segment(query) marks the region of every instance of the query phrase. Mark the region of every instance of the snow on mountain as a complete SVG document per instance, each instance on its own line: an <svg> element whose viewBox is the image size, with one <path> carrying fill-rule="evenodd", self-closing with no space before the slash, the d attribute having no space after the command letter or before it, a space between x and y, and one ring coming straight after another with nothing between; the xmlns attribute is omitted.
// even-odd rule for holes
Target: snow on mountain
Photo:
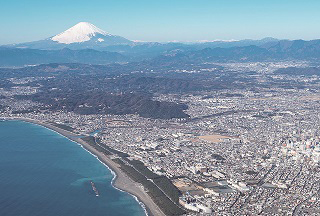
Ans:
<svg viewBox="0 0 320 216"><path fill-rule="evenodd" d="M66 48L76 50L84 49L88 49L105 50L105 48L109 46L120 45L129 45L134 44L134 42L120 36L110 34L103 30L90 23L86 22L81 22L61 33L49 38L37 41L30 42L17 44L6 45L7 47L26 48L48 50L55 50L62 49Z"/></svg>
<svg viewBox="0 0 320 216"><path fill-rule="evenodd" d="M98 35L107 36L112 36L112 35L104 31L92 24L87 22L81 22L63 32L51 38L52 41L56 41L56 42L64 44L79 43L83 42L88 41L92 38ZM101 38L98 38L99 43L105 40Z"/></svg>

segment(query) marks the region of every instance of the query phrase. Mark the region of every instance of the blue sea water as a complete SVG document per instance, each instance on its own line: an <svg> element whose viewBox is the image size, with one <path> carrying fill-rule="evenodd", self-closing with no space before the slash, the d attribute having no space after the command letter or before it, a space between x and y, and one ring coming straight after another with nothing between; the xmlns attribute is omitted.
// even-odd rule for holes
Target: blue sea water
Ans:
<svg viewBox="0 0 320 216"><path fill-rule="evenodd" d="M109 170L92 155L75 143L60 135L55 132L40 126L19 121L5 121L0 123L0 216L140 216L145 215L144 210L133 197L112 187L111 183L113 176ZM90 180L94 181L100 193L100 197L96 197L94 192L91 187Z"/></svg>

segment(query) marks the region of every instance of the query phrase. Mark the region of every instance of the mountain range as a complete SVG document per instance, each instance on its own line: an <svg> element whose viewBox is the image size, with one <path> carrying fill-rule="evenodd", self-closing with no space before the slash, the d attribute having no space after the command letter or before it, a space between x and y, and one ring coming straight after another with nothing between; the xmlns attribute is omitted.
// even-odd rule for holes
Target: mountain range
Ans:
<svg viewBox="0 0 320 216"><path fill-rule="evenodd" d="M210 47L212 48L219 47L227 48L232 47L255 45L259 46L266 43L278 41L277 39L269 37L259 40L251 40L249 39L236 41L236 40L227 41L219 40L208 42L189 43L175 42L164 43L150 42L135 42L120 36L111 34L103 30L88 22L81 22L61 33L43 40L24 43L6 45L6 47L17 48L43 49L46 50L54 50L66 48L73 49L91 49L113 51L128 51L130 48L134 50L140 50L152 48L159 49L159 50L168 49L172 46L176 48L180 46L189 47L195 47L198 49Z"/></svg>
<svg viewBox="0 0 320 216"><path fill-rule="evenodd" d="M117 52L99 51L91 49L72 50L68 48L64 48L60 50L46 50L23 48L25 49L17 48L12 48L0 47L0 67L19 67L29 65L36 65L50 63L75 63L98 64L108 64L117 62L118 63L126 63L129 58Z"/></svg>
<svg viewBox="0 0 320 216"><path fill-rule="evenodd" d="M47 63L79 63L98 64L121 63L144 61L152 61L153 63L178 62L183 62L194 63L201 62L256 61L299 60L314 60L320 58L320 40L313 40L309 41L299 40L280 40L273 38L265 38L261 40L220 41L198 43L183 43L175 42L168 43L146 42L135 42L120 36L113 35L87 22L81 22L61 33L43 40L25 43L8 45L0 47L0 67L6 67L32 65Z"/></svg>

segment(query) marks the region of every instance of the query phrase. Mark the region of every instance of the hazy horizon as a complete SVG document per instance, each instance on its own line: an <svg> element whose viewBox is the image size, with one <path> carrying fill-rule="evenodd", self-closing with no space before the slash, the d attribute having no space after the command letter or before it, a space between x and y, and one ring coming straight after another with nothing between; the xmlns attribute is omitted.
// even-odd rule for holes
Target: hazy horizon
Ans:
<svg viewBox="0 0 320 216"><path fill-rule="evenodd" d="M292 40L297 39L310 40L320 38L320 31L318 24L320 20L317 9L320 5L319 1L311 0L307 2L300 0L282 0L278 1L272 0L264 2L251 0L240 1L236 0L205 0L197 1L193 0L153 1L140 0L134 1L125 0L113 1L108 0L104 1L98 0L89 2L71 0L67 2L60 0L54 2L31 0L27 2L19 0L12 0L1 4L0 13L2 34L0 36L0 45L35 41L45 39L60 33L80 22L84 21L89 22L112 34L121 36L134 41L159 42L191 42L221 40L261 39L267 37Z"/></svg>

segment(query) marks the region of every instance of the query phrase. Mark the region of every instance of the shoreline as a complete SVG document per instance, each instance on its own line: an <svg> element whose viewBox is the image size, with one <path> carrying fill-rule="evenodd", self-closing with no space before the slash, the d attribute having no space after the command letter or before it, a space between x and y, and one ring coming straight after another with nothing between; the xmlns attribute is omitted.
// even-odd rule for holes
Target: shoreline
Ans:
<svg viewBox="0 0 320 216"><path fill-rule="evenodd" d="M110 171L113 176L111 183L112 187L120 191L127 193L135 198L138 203L144 210L146 215L151 216L165 216L165 215L144 190L142 186L138 183L134 181L123 172L118 165L113 161L108 156L92 147L92 146L80 138L77 138L78 134L62 129L47 123L32 119L15 117L6 117L3 119L9 120L13 120L22 121L42 126L59 134L81 146L85 150L97 158L99 162L106 166Z"/></svg>

